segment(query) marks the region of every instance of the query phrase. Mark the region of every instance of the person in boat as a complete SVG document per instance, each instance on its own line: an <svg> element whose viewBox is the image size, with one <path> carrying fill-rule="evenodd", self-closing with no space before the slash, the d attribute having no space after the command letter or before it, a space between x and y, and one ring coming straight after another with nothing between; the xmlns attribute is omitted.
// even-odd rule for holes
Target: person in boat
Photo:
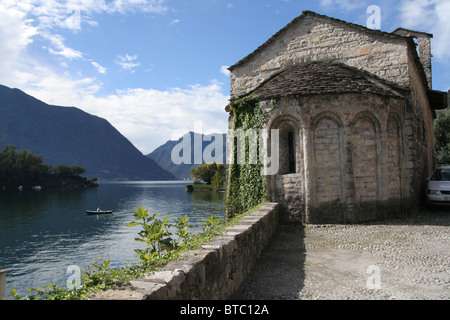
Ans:
<svg viewBox="0 0 450 320"><path fill-rule="evenodd" d="M100 208L97 208L97 212L100 212L101 211Z"/></svg>

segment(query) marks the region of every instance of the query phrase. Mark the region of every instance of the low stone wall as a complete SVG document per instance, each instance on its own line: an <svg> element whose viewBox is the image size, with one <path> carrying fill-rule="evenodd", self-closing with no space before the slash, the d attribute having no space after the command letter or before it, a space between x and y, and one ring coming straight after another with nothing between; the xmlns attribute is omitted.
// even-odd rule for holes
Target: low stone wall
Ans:
<svg viewBox="0 0 450 320"><path fill-rule="evenodd" d="M130 286L109 290L93 296L91 300L168 300L172 299L195 300L221 300L230 298L235 293L251 271L254 264L270 240L278 225L278 203L269 203L264 205L258 210L245 216L236 224L225 229L224 233L203 246L198 250L194 250L184 253L178 260L170 262L163 270L132 281Z"/></svg>

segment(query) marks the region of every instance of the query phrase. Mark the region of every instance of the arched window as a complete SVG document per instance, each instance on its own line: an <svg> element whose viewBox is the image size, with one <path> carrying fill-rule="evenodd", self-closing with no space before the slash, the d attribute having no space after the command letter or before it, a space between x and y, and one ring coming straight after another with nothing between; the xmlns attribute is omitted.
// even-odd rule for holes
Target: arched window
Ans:
<svg viewBox="0 0 450 320"><path fill-rule="evenodd" d="M289 172L287 173L295 173L296 171L295 155L294 140L294 132L289 130L288 135L288 168Z"/></svg>
<svg viewBox="0 0 450 320"><path fill-rule="evenodd" d="M296 124L294 119L290 117L280 117L273 122L271 129L279 129L279 167L278 174L283 174L298 173L298 154L300 143L299 135L299 131Z"/></svg>
<svg viewBox="0 0 450 320"><path fill-rule="evenodd" d="M296 173L296 144L295 130L293 126L288 122L281 122L279 128L279 157L280 161L279 168L279 174L283 174Z"/></svg>

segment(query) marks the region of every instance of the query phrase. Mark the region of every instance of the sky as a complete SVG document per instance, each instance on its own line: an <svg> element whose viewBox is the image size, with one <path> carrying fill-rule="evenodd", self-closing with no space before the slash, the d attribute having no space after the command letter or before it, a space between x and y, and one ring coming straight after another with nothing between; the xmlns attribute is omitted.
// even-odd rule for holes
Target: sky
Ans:
<svg viewBox="0 0 450 320"><path fill-rule="evenodd" d="M433 89L447 91L450 87L450 0L399 0L395 1L353 0L102 0L0 0L0 84L19 89L49 104L63 106L75 106L89 113L106 119L144 154L148 154L168 140L176 140L189 131L204 133L226 133L228 116L224 110L229 98L229 77L227 68L245 57L305 10L366 26L373 12L366 9L373 5L380 7L379 30L391 32L400 27L432 33L433 75Z"/></svg>

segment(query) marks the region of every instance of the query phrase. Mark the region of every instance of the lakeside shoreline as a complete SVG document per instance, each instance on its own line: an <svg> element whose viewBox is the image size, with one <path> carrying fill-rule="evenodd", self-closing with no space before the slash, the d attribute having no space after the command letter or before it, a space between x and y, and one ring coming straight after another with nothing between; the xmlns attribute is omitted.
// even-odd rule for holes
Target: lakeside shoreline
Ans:
<svg viewBox="0 0 450 320"><path fill-rule="evenodd" d="M223 189L213 190L213 189L212 185L204 184L192 183L194 184L190 184L186 185L186 191L190 192L197 191L207 191L220 192L224 192L227 190Z"/></svg>

